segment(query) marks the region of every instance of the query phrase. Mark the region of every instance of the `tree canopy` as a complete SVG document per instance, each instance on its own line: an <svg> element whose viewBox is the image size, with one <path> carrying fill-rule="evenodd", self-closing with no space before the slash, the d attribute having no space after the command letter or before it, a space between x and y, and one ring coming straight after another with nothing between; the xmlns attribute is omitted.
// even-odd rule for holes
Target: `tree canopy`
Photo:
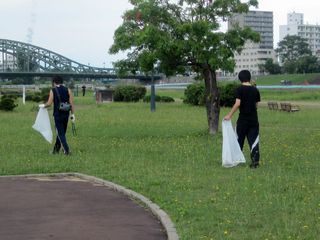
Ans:
<svg viewBox="0 0 320 240"><path fill-rule="evenodd" d="M307 73L316 72L320 69L318 60L314 55L313 57L309 45L305 39L299 36L295 35L289 36L288 34L283 40L279 42L278 49L277 47L276 51L279 55L280 61L283 65L283 71L289 73Z"/></svg>
<svg viewBox="0 0 320 240"><path fill-rule="evenodd" d="M280 63L275 63L272 61L274 60L270 58L266 60L264 64L259 65L260 70L264 72L266 72L270 74L280 74L281 72L281 68L279 64Z"/></svg>
<svg viewBox="0 0 320 240"><path fill-rule="evenodd" d="M250 6L257 6L257 0L250 0L245 3L239 0L179 0L175 1L165 0L129 0L134 7L124 13L122 25L115 31L114 42L109 51L112 55L122 51L128 51L127 58L116 62L115 66L124 71L142 71L146 73L151 72L156 68L167 75L171 75L184 72L189 69L202 75L205 81L206 89L208 122L210 131L213 135L217 131L219 118L219 93L217 88L215 71L219 69L232 71L235 65L234 55L237 50L239 53L247 40L258 41L260 35L249 28L241 28L237 25L231 30L224 32L220 31L221 23L226 21L235 14L247 13Z"/></svg>
<svg viewBox="0 0 320 240"><path fill-rule="evenodd" d="M312 54L308 44L305 39L299 36L295 35L287 35L283 40L279 42L278 47L275 51L279 54L280 60L280 61L284 63L288 61L295 61L299 59L300 57L305 56L309 56Z"/></svg>

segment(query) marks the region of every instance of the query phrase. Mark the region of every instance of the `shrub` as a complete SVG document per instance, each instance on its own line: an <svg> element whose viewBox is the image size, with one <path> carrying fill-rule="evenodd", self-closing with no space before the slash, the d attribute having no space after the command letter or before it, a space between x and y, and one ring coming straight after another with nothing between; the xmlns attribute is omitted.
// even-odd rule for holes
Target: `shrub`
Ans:
<svg viewBox="0 0 320 240"><path fill-rule="evenodd" d="M147 95L143 98L143 102L150 102L151 100L151 95ZM161 101L161 97L159 95L155 95L155 100L156 102L160 102Z"/></svg>
<svg viewBox="0 0 320 240"><path fill-rule="evenodd" d="M128 85L124 86L119 86L115 88L114 97L114 101L134 102L136 102L143 98L145 96L146 92L146 88L142 86Z"/></svg>
<svg viewBox="0 0 320 240"><path fill-rule="evenodd" d="M189 85L185 91L185 97L184 102L192 105L201 106L205 104L205 89L204 84L200 84L198 83L196 84ZM220 96L220 106L228 107L232 107L235 101L236 94L236 90L240 85L237 83L231 83L223 86L219 86Z"/></svg>
<svg viewBox="0 0 320 240"><path fill-rule="evenodd" d="M160 101L163 102L168 102L166 103L171 102L175 102L175 101L172 97L166 96L161 96L161 97Z"/></svg>
<svg viewBox="0 0 320 240"><path fill-rule="evenodd" d="M19 105L15 104L15 98L9 95L5 95L1 97L0 104L0 109L6 111L11 111L16 107Z"/></svg>
<svg viewBox="0 0 320 240"><path fill-rule="evenodd" d="M188 85L184 93L185 97L184 102L185 103L193 105L204 105L205 101L205 87L203 83L198 83L194 84Z"/></svg>
<svg viewBox="0 0 320 240"><path fill-rule="evenodd" d="M52 89L50 88L44 88L39 92L35 92L31 94L26 95L26 101L42 102L46 102L48 99L50 90Z"/></svg>
<svg viewBox="0 0 320 240"><path fill-rule="evenodd" d="M219 87L220 91L220 106L227 107L231 107L234 105L236 97L236 90L240 85L240 84L233 82L235 83L231 83L224 86L221 86Z"/></svg>
<svg viewBox="0 0 320 240"><path fill-rule="evenodd" d="M42 98L41 94L40 92L36 92L31 94L26 95L26 99L24 100L28 101L41 102Z"/></svg>
<svg viewBox="0 0 320 240"><path fill-rule="evenodd" d="M41 100L39 101L46 102L47 102L49 95L49 93L51 89L50 87L46 88L42 88L40 94L40 95Z"/></svg>
<svg viewBox="0 0 320 240"><path fill-rule="evenodd" d="M25 98L26 101L33 101L34 94L27 94Z"/></svg>
<svg viewBox="0 0 320 240"><path fill-rule="evenodd" d="M17 98L21 95L19 93L13 92L9 92L11 93L7 93L1 97L4 98L9 98L13 100L19 99Z"/></svg>
<svg viewBox="0 0 320 240"><path fill-rule="evenodd" d="M41 94L42 93L35 93L33 96L33 101L35 102L39 102L43 101L43 97L44 98Z"/></svg>

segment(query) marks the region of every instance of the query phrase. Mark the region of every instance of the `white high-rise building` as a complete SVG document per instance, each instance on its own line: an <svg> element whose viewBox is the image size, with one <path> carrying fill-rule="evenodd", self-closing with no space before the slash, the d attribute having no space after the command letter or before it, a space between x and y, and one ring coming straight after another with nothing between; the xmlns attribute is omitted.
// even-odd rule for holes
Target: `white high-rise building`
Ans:
<svg viewBox="0 0 320 240"><path fill-rule="evenodd" d="M298 13L292 12L294 13L289 13L287 16L287 25L280 25L279 32L279 41L281 41L288 35L296 35L301 37L307 40L307 44L308 43L313 54L319 57L320 57L320 25L314 24L304 24L303 15L302 13Z"/></svg>
<svg viewBox="0 0 320 240"><path fill-rule="evenodd" d="M271 58L275 62L277 61L275 52L273 48L273 12L265 11L250 11L245 14L241 14L233 16L228 23L228 28L231 29L237 24L241 27L249 27L260 34L260 43L247 42L242 50L241 54L235 54L236 68L235 66L234 74L236 74L240 71L244 69L248 70L254 75L260 75L265 73L261 71L259 66L264 64L266 60Z"/></svg>

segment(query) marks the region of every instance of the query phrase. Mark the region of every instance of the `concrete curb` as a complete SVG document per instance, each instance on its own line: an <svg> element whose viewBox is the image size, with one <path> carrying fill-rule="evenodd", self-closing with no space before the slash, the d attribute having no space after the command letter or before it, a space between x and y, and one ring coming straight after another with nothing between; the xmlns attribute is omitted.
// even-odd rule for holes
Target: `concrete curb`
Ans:
<svg viewBox="0 0 320 240"><path fill-rule="evenodd" d="M170 218L158 205L154 203L150 200L142 195L124 187L108 181L91 176L79 173L53 173L51 174L36 174L18 175L4 176L0 176L0 178L5 177L26 177L30 178L45 177L75 177L94 183L100 184L109 188L115 191L123 194L139 202L150 210L158 219L164 227L167 234L168 240L179 240L179 237L176 231L176 229Z"/></svg>

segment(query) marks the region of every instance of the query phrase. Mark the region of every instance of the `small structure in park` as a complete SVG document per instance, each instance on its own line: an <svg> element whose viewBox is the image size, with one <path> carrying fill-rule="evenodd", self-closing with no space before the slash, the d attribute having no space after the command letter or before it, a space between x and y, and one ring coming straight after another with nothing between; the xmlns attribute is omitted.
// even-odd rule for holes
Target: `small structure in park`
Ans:
<svg viewBox="0 0 320 240"><path fill-rule="evenodd" d="M95 93L96 98L96 102L99 103L108 102L112 102L113 100L114 90L112 89L108 89L100 90L102 89L97 89Z"/></svg>

